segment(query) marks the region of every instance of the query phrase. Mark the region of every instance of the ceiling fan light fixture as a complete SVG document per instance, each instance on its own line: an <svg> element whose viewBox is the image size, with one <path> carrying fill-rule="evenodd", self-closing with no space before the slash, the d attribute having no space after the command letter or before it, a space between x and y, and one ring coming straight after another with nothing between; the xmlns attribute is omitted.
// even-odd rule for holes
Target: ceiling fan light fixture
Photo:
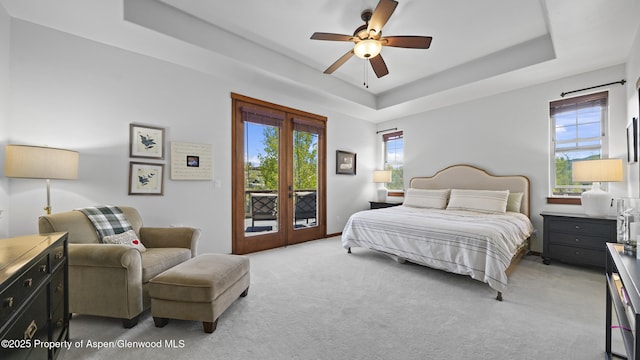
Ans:
<svg viewBox="0 0 640 360"><path fill-rule="evenodd" d="M382 45L380 41L372 39L367 39L359 41L355 44L354 48L354 52L357 57L364 59L370 59L378 55L382 49Z"/></svg>

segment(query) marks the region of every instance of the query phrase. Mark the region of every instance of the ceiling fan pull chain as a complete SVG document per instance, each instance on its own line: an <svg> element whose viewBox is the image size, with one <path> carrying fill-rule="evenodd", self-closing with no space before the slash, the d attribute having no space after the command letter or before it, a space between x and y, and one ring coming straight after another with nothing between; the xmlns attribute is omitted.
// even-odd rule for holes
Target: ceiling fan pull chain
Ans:
<svg viewBox="0 0 640 360"><path fill-rule="evenodd" d="M364 76L364 81L363 85L368 89L369 88L368 83L369 82L368 75L368 69L367 62L370 60L365 60L363 63L364 67L364 71L363 78Z"/></svg>

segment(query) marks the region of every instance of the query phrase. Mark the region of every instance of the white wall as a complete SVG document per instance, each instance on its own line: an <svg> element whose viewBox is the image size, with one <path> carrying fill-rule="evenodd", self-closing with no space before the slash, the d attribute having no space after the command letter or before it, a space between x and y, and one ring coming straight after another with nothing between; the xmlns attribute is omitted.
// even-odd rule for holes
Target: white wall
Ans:
<svg viewBox="0 0 640 360"><path fill-rule="evenodd" d="M538 235L531 242L533 251L542 251L542 219L539 212L547 209L569 212L581 212L580 206L563 206L552 208L545 203L549 192L549 102L558 99L562 92L624 79L624 65L613 67L488 97L482 99L379 124L378 129L397 127L404 131L405 153L405 187L411 177L432 175L440 169L455 164L469 164L483 168L496 175L521 174L528 176L531 182L531 216ZM615 85L596 91L609 90L610 108L610 147L609 156L626 158L626 87ZM610 187L615 196L626 196L627 184L623 183Z"/></svg>
<svg viewBox="0 0 640 360"><path fill-rule="evenodd" d="M627 93L628 115L625 119L630 123L633 117L639 118L640 114L640 102L637 87L640 80L640 26L636 34L635 39L631 47L629 58L626 64L626 78L628 82L626 85ZM632 197L640 197L640 168L639 163L630 166L629 177L629 195Z"/></svg>
<svg viewBox="0 0 640 360"><path fill-rule="evenodd" d="M4 169L5 147L8 138L6 126L8 117L9 99L10 77L9 65L10 57L10 19L4 8L0 4L0 168ZM3 175L0 179L0 238L7 237L9 233L8 208L9 204L8 189L8 180Z"/></svg>
<svg viewBox="0 0 640 360"><path fill-rule="evenodd" d="M231 91L328 117L327 167L328 171L328 233L341 232L348 214L366 207L373 188L371 181L372 157L366 155L375 144L375 125L331 111L331 104L317 105L304 91L273 81L265 83L264 79L256 79L256 83L233 82L142 55L122 50L20 20L14 20L11 29L11 68L12 84L8 131L10 143L44 145L73 149L80 152L80 171L78 181L52 181L52 206L54 212L101 204L132 205L139 209L146 225L159 226L174 224L193 226L203 229L198 252L231 252ZM167 174L171 167L165 166L164 196L127 196L129 127L132 122L165 127L166 142L175 141L213 144L213 178L221 183L219 188L209 181L172 181ZM45 182L37 180L10 179L11 236L37 232L37 217L41 215L45 200ZM358 175L354 177L335 176L335 149L356 151L363 154L358 160Z"/></svg>

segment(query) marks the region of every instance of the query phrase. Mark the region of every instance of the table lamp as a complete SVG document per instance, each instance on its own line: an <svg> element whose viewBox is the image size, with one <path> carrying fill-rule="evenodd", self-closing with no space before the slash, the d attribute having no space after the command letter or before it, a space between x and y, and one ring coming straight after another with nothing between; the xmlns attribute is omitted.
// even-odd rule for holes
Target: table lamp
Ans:
<svg viewBox="0 0 640 360"><path fill-rule="evenodd" d="M610 193L602 190L600 186L600 182L617 182L622 181L622 159L601 159L597 160L574 161L572 164L572 178L574 182L593 182L591 189L582 193L581 202L585 213L590 216L599 217L606 216L611 203L612 197Z"/></svg>
<svg viewBox="0 0 640 360"><path fill-rule="evenodd" d="M78 175L78 167L79 153L75 151L55 148L21 145L6 145L5 164L5 176L15 178L46 179L47 199L47 203L45 208L46 214L51 214L50 195L50 179L77 179Z"/></svg>
<svg viewBox="0 0 640 360"><path fill-rule="evenodd" d="M378 202L386 202L387 198L388 191L384 184L391 182L392 176L392 172L388 170L375 170L374 173L374 183L382 184L377 190Z"/></svg>

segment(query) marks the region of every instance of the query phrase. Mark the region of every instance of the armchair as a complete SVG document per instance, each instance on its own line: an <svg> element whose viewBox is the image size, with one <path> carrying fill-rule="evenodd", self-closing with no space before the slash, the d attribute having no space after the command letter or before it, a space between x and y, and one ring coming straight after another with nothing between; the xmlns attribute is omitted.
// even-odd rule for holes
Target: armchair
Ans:
<svg viewBox="0 0 640 360"><path fill-rule="evenodd" d="M133 248L117 244L102 244L91 221L81 211L69 211L40 217L38 223L39 233L68 232L69 304L70 313L85 314L118 318L122 319L124 328L131 328L137 324L140 314L150 307L150 297L147 289L149 280L168 269L195 256L197 242L200 233L199 229L185 227L163 228L143 226L141 216L135 208L119 206L147 251L142 253Z"/></svg>

